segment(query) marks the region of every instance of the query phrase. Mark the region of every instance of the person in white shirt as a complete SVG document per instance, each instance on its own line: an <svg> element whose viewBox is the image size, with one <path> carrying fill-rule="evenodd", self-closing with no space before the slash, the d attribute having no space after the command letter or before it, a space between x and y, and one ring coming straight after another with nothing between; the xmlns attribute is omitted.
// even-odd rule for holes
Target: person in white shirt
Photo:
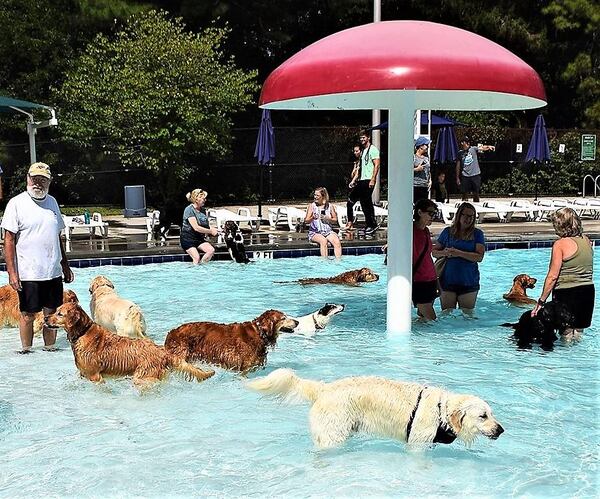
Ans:
<svg viewBox="0 0 600 499"><path fill-rule="evenodd" d="M74 276L68 262L60 234L65 225L56 199L48 193L51 180L51 171L47 164L38 162L31 165L27 175L27 187L26 191L10 199L5 210L1 226L5 231L5 259L10 285L18 292L21 315L19 326L22 349L19 353L30 353L33 341L33 323L36 313L43 311L45 316L52 314L63 302L63 289L62 280L67 283L73 282ZM43 326L44 350L55 351L56 331Z"/></svg>

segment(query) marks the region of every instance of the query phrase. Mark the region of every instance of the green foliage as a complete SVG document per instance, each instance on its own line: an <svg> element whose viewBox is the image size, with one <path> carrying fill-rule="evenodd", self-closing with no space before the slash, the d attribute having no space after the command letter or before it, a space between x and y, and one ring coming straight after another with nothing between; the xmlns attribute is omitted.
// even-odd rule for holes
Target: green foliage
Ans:
<svg viewBox="0 0 600 499"><path fill-rule="evenodd" d="M511 174L485 182L481 192L488 194L505 195L510 192L516 195L530 195L535 192L537 182L537 192L547 195L566 195L575 196L581 192L584 175L590 174L597 175L600 160L592 161L580 161L581 134L577 132L567 132L562 134L552 134L549 138L549 143L552 154L552 160L550 164L518 164L512 169ZM557 153L560 143L565 144L565 153Z"/></svg>
<svg viewBox="0 0 600 499"><path fill-rule="evenodd" d="M211 27L198 34L187 32L181 19L169 20L166 12L152 11L130 17L122 30L111 36L98 35L68 73L64 85L56 91L61 113L64 137L81 146L89 146L94 135L104 137L106 152L117 153L124 166L142 166L158 174L160 190L165 197L179 181L190 174L189 157L220 158L229 150L231 115L252 102L257 86L255 82L256 72L245 72L237 68L233 59L224 55L222 45L229 33L228 29Z"/></svg>

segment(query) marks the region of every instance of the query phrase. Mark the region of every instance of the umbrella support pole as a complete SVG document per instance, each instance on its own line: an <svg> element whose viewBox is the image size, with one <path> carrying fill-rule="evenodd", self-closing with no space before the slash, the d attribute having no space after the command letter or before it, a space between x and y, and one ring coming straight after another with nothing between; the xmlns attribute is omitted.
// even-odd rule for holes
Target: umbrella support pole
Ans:
<svg viewBox="0 0 600 499"><path fill-rule="evenodd" d="M263 188L264 166L264 165L259 164L259 185L258 206L258 217L262 218L262 210Z"/></svg>
<svg viewBox="0 0 600 499"><path fill-rule="evenodd" d="M406 336L411 332L412 305L411 301L412 291L412 207L413 195L412 170L408 168L388 168L388 208L389 212L388 233L388 254L387 313L387 331L389 336ZM414 93L405 90L394 108L389 108L389 135L395 139L388 141L388 161L390 165L399 165L410 164L414 152L413 123L415 110Z"/></svg>

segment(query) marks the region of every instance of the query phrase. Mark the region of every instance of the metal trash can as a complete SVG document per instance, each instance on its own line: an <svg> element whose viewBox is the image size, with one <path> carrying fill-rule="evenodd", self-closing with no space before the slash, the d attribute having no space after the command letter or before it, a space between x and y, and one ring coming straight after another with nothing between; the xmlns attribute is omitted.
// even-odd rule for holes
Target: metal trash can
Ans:
<svg viewBox="0 0 600 499"><path fill-rule="evenodd" d="M124 192L125 204L124 215L126 218L135 217L145 217L147 214L147 210L145 196L145 185L133 185L131 186L124 186Z"/></svg>

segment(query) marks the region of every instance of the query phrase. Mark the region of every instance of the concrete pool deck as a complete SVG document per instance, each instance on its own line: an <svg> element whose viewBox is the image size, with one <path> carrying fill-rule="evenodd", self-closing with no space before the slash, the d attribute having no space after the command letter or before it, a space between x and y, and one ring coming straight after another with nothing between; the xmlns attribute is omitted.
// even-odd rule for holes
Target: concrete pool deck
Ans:
<svg viewBox="0 0 600 499"><path fill-rule="evenodd" d="M158 255L184 255L179 243L179 232L176 228L172 230L166 241L149 240L146 225L146 217L125 218L124 216L108 216L103 219L109 223L108 237L103 238L98 234L91 236L81 231L75 232L67 248L70 259L78 259L135 256ZM477 226L484 231L487 243L505 243L507 247L524 248L529 247L538 242L549 242L556 239L552 223L545 222L526 221L524 217L514 217L510 222L501 223L494 217L488 216ZM246 249L250 254L280 250L316 250L316 246L307 241L307 232L300 233L279 228L275 230L269 226L265 216L269 208L277 205L264 205L262 210L264 221L257 232L242 224ZM379 247L387 242L387 226L385 225L372 236L364 236L360 230L350 233L342 233L342 248L367 247ZM592 239L600 240L600 221L585 216L582 220L585 233ZM225 243L218 243L214 237L212 241L217 250L215 259L229 259ZM446 225L440 222L434 222L430 230L435 237ZM257 205L247 206L253 215L257 215ZM230 210L236 212L240 206L226 206ZM304 208L305 205L297 204L289 205Z"/></svg>

